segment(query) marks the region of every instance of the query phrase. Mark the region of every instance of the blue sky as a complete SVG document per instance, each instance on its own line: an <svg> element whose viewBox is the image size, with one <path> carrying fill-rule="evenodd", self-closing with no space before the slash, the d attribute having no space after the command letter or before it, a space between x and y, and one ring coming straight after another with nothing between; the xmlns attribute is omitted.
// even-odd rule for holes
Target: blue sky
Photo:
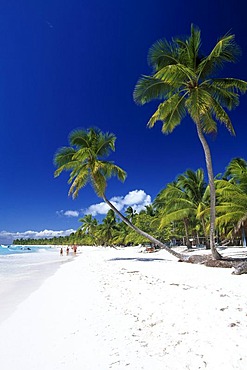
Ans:
<svg viewBox="0 0 247 370"><path fill-rule="evenodd" d="M116 151L110 158L126 170L128 177L124 184L114 179L110 180L107 191L108 198L113 198L122 210L128 205L139 207L150 202L165 185L187 169L205 168L203 152L192 122L187 118L171 135L165 136L161 133L159 124L153 129L148 129L145 125L158 103L150 103L142 107L135 105L132 96L134 87L141 74L147 74L151 72L147 64L147 54L150 47L157 39L189 34L191 22L198 25L202 32L203 48L207 53L219 37L229 31L235 33L237 42L243 48L240 62L228 66L224 71L225 76L241 78L247 80L246 7L244 0L235 1L211 0L204 2L195 1L137 0L0 0L0 120L1 124L0 149L0 243L10 242L13 237L61 235L68 233L79 226L78 218L90 209L95 215L106 210L89 186L81 191L78 198L74 201L67 196L68 188L66 173L54 180L53 156L57 148L66 145L69 132L75 128L96 126L103 130L112 132L117 136ZM239 107L230 113L237 137L233 137L221 126L217 137L209 138L215 174L223 171L231 159L238 156L247 159L246 137L247 96L243 96Z"/></svg>

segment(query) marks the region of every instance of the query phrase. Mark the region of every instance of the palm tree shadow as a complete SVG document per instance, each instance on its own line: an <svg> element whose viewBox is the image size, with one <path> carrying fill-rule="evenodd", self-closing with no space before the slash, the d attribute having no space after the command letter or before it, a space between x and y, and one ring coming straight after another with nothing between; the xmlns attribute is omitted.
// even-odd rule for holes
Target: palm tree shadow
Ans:
<svg viewBox="0 0 247 370"><path fill-rule="evenodd" d="M117 257L119 258L113 258L108 261L131 261L129 260L144 262L161 261L167 261L166 259L160 258L140 258L134 257L130 258L132 257L127 258L126 256L126 258L122 257Z"/></svg>

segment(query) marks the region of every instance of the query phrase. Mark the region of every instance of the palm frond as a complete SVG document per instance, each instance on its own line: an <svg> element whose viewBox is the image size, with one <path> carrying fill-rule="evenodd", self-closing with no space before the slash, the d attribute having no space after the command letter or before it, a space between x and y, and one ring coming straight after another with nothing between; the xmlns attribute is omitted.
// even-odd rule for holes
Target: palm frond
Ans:
<svg viewBox="0 0 247 370"><path fill-rule="evenodd" d="M103 136L102 134L98 141L97 146L96 155L100 156L101 157L108 156L110 151L115 151L115 145L116 137L114 134L110 133L105 133Z"/></svg>
<svg viewBox="0 0 247 370"><path fill-rule="evenodd" d="M231 122L230 118L224 109L217 101L217 100L212 98L211 109L216 118L219 122L224 124L228 130L232 135L235 135L235 132Z"/></svg>
<svg viewBox="0 0 247 370"><path fill-rule="evenodd" d="M239 46L235 43L235 36L231 34L227 34L219 39L215 46L207 57L202 60L198 67L199 74L202 79L210 75L217 70L223 66L225 62L235 62L240 54L240 50Z"/></svg>
<svg viewBox="0 0 247 370"><path fill-rule="evenodd" d="M177 41L179 44L181 50L181 44L184 51L181 55L180 61L181 59L183 63L184 64L188 66L194 71L196 71L200 58L199 53L201 45L201 33L200 29L192 24L191 27L191 35L183 42L181 42L181 40Z"/></svg>
<svg viewBox="0 0 247 370"><path fill-rule="evenodd" d="M68 147L62 147L58 149L54 156L54 165L59 166L63 165L71 161L75 153L76 152L74 148Z"/></svg>
<svg viewBox="0 0 247 370"><path fill-rule="evenodd" d="M233 158L227 167L225 174L224 174L226 177L231 176L236 177L239 179L241 179L242 175L246 173L247 171L247 162L245 159L236 157L237 158Z"/></svg>
<svg viewBox="0 0 247 370"><path fill-rule="evenodd" d="M89 145L89 143L88 130L80 129L74 129L69 135L69 141L70 145L80 147L78 148L88 147Z"/></svg>
<svg viewBox="0 0 247 370"><path fill-rule="evenodd" d="M184 208L184 209L177 210L164 215L163 217L161 216L160 224L160 228L161 228L171 223L171 222L183 220L191 215L191 210L189 207L188 209Z"/></svg>
<svg viewBox="0 0 247 370"><path fill-rule="evenodd" d="M247 193L247 161L241 158L233 158L227 167L225 172L224 177L228 178L228 181L232 181L233 182L239 186L241 190Z"/></svg>
<svg viewBox="0 0 247 370"><path fill-rule="evenodd" d="M174 45L174 42L168 42L168 41L164 39L165 40L159 40L153 44L149 50L148 55L148 62L156 71L168 65L177 64L178 62L178 55L179 57L178 51L176 45Z"/></svg>
<svg viewBox="0 0 247 370"><path fill-rule="evenodd" d="M78 175L81 176L88 176L88 172L89 174L87 163L83 163L83 164L74 162L73 165L73 167L69 170L71 171L70 174L68 181L69 184L71 184Z"/></svg>
<svg viewBox="0 0 247 370"><path fill-rule="evenodd" d="M98 196L102 198L105 192L107 184L105 176L99 171L96 172L92 174L90 174L91 178L91 183L93 187L95 192Z"/></svg>
<svg viewBox="0 0 247 370"><path fill-rule="evenodd" d="M185 96L183 95L175 94L164 102L159 105L157 110L152 116L148 122L148 127L153 127L155 123L159 120L163 122L162 131L164 133L168 133L173 131L175 127L179 124L186 115L185 102Z"/></svg>
<svg viewBox="0 0 247 370"><path fill-rule="evenodd" d="M186 66L182 64L179 63L175 65L169 65L164 67L160 69L155 73L153 77L161 80L168 84L169 84L170 87L174 87L175 88L180 87L183 83L188 81L192 82L196 79L196 75L191 68L189 68Z"/></svg>
<svg viewBox="0 0 247 370"><path fill-rule="evenodd" d="M213 80L213 84L224 89L228 89L230 91L244 93L247 91L247 83L246 81L234 78L214 78Z"/></svg>
<svg viewBox="0 0 247 370"><path fill-rule="evenodd" d="M185 104L189 114L194 122L198 122L202 116L203 116L208 113L211 109L211 97L207 91L203 89L198 88L196 89L192 89L188 95L188 97Z"/></svg>
<svg viewBox="0 0 247 370"><path fill-rule="evenodd" d="M83 148L78 149L75 153L73 157L73 161L78 161L79 163L83 163L89 160L92 156L91 151L92 153L91 148L85 147L81 147Z"/></svg>
<svg viewBox="0 0 247 370"><path fill-rule="evenodd" d="M54 160L54 165L58 167L56 171L54 173L54 177L58 177L63 171L67 171L71 170L72 167L73 169L74 164L74 160L73 158L76 152L73 148L69 147L62 147L55 153Z"/></svg>
<svg viewBox="0 0 247 370"><path fill-rule="evenodd" d="M215 80L212 80L208 83L203 83L203 89L205 89L218 103L222 105L222 107L226 107L228 110L232 110L234 108L239 105L239 97L238 93L237 93L230 88L225 88L222 84L218 84Z"/></svg>
<svg viewBox="0 0 247 370"><path fill-rule="evenodd" d="M127 176L126 172L123 169L111 162L100 161L100 169L106 178L111 178L109 177L116 176L120 181L124 182Z"/></svg>
<svg viewBox="0 0 247 370"><path fill-rule="evenodd" d="M151 76L142 76L138 81L135 87L133 95L134 100L137 104L141 104L142 105L154 99L160 99L164 97L170 90L171 88L170 84Z"/></svg>
<svg viewBox="0 0 247 370"><path fill-rule="evenodd" d="M213 133L217 133L217 121L213 119L212 115L209 112L201 116L201 125L204 133L208 134Z"/></svg>
<svg viewBox="0 0 247 370"><path fill-rule="evenodd" d="M68 195L72 195L72 198L75 199L78 195L79 191L87 184L88 180L88 173L83 172L79 172L76 177L73 177L73 180L70 176L69 182L72 182L72 184L69 190L69 191Z"/></svg>
<svg viewBox="0 0 247 370"><path fill-rule="evenodd" d="M193 60L194 64L194 69L195 69L198 56L201 45L201 32L199 28L192 24L191 27L191 35L188 43L189 47L188 50L190 55L190 59Z"/></svg>

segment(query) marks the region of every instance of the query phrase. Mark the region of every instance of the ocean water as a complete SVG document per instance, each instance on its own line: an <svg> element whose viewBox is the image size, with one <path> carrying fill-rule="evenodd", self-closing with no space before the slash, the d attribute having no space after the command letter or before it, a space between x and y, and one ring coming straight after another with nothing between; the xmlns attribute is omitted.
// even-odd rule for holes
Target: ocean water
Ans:
<svg viewBox="0 0 247 370"><path fill-rule="evenodd" d="M61 261L61 257L59 253L60 249L53 247L48 247L44 246L40 247L34 246L6 246L0 245L0 279L8 278L17 277L21 279L27 275L33 274L31 272L43 271L49 266L55 264L59 264Z"/></svg>
<svg viewBox="0 0 247 370"><path fill-rule="evenodd" d="M68 256L66 255L60 256L60 248L41 246L7 246L1 245L0 248L0 322L8 317L14 310L19 303L26 298L29 294L40 286L42 282L54 273L61 265L61 264L69 261L73 258L72 251Z"/></svg>
<svg viewBox="0 0 247 370"><path fill-rule="evenodd" d="M46 251L56 249L49 246L43 246L15 245L0 245L0 256L5 255L21 254L28 253L33 253Z"/></svg>

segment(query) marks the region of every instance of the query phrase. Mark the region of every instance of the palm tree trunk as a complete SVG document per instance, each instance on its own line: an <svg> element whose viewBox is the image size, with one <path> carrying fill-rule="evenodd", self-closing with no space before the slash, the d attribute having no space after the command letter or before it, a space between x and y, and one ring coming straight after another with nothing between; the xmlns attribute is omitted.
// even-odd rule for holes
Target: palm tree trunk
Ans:
<svg viewBox="0 0 247 370"><path fill-rule="evenodd" d="M216 195L215 188L213 171L211 155L209 147L205 138L203 134L202 129L200 123L196 123L197 131L199 139L200 140L204 150L205 157L208 176L209 181L210 193L210 247L212 254L213 258L217 260L222 259L222 257L217 250L215 246L215 220L216 216L215 211Z"/></svg>
<svg viewBox="0 0 247 370"><path fill-rule="evenodd" d="M185 261L189 258L188 257L184 255L174 251L158 240L145 232L141 230L130 222L130 220L121 214L113 204L106 198L105 193L102 197L106 204L121 218L123 222L124 222L132 229L137 233L141 235L149 240L153 243L164 249L169 253L181 260L184 261Z"/></svg>
<svg viewBox="0 0 247 370"><path fill-rule="evenodd" d="M183 219L184 226L185 230L186 240L186 245L189 250L190 248L191 250L192 246L189 240L188 224L188 219L184 218L186 219Z"/></svg>
<svg viewBox="0 0 247 370"><path fill-rule="evenodd" d="M205 220L203 216L201 220L202 223L203 231L205 239L205 241L206 249L210 249L210 246L208 242L208 236L206 230Z"/></svg>

